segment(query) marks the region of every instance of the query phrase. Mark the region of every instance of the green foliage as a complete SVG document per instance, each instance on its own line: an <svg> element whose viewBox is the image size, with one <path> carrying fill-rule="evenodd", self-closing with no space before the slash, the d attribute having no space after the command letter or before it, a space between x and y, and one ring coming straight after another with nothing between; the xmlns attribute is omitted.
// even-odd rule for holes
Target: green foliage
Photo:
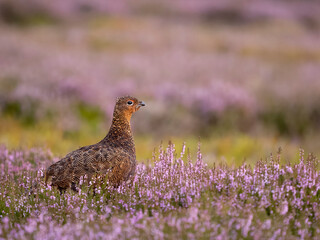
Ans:
<svg viewBox="0 0 320 240"><path fill-rule="evenodd" d="M303 107L297 106L289 107L291 106L287 106L282 108L276 107L264 112L261 116L264 123L272 128L274 128L275 132L279 133L280 135L291 136L299 136L301 137L306 135L310 129L314 129L318 127L319 117L311 117L313 116L317 116L316 112L312 111L311 113L306 112Z"/></svg>
<svg viewBox="0 0 320 240"><path fill-rule="evenodd" d="M18 26L33 26L38 25L51 24L56 22L53 17L50 16L50 14L46 14L36 7L32 9L32 5L30 10L28 7L29 11L23 11L23 9L19 8L17 3L15 3L12 1L3 1L0 6L0 18L5 22L10 24L14 24ZM33 5L33 3L30 4Z"/></svg>
<svg viewBox="0 0 320 240"><path fill-rule="evenodd" d="M81 102L77 104L77 112L80 118L87 124L94 129L97 129L98 127L105 119L103 112L96 106L92 106L82 102Z"/></svg>
<svg viewBox="0 0 320 240"><path fill-rule="evenodd" d="M39 102L36 101L30 98L26 98L23 102L15 100L12 101L8 100L2 102L2 111L5 116L12 116L20 121L22 125L27 127L29 126L33 126L38 120L37 114L37 110L39 107Z"/></svg>

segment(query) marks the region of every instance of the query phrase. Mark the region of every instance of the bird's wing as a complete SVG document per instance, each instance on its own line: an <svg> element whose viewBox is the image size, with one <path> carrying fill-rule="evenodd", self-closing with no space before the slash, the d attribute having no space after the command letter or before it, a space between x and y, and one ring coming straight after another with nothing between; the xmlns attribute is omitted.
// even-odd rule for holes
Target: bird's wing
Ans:
<svg viewBox="0 0 320 240"><path fill-rule="evenodd" d="M114 156L111 161L112 163L112 168L111 172L109 176L109 180L113 185L117 186L122 183L120 182L126 181L130 179L130 177L134 175L135 167L135 159L134 159L129 155L125 153L121 153L119 154Z"/></svg>

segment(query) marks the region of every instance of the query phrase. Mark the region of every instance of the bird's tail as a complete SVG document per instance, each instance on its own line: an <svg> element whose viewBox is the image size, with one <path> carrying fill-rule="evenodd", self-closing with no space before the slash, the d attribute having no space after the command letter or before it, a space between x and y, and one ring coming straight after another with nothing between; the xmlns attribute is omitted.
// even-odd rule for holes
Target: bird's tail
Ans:
<svg viewBox="0 0 320 240"><path fill-rule="evenodd" d="M48 179L52 176L54 175L54 168L52 164L46 171L45 173L44 180L46 187L47 185Z"/></svg>

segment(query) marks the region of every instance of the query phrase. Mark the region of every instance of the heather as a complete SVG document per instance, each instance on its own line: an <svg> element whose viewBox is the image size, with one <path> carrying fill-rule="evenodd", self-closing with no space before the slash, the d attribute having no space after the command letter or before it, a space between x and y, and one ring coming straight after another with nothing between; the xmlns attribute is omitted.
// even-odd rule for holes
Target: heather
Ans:
<svg viewBox="0 0 320 240"><path fill-rule="evenodd" d="M223 1L211 0L189 0L185 1L181 0L172 1L168 0L164 0L160 2L141 0L118 0L120 1L86 0L79 1L73 0L58 0L53 3L44 2L40 0L29 0L27 4L18 0L1 0L0 5L1 9L0 18L6 22L24 24L47 22L61 20L66 21L98 15L113 14L117 15L126 14L156 15L174 18L194 18L209 21L247 22L254 21L261 21L272 18L281 19L298 20L310 27L314 27L320 20L318 13L320 8L316 0L311 0L305 1L301 0L285 1L287 0L271 1L264 0L258 1L251 0L245 1L227 0Z"/></svg>
<svg viewBox="0 0 320 240"><path fill-rule="evenodd" d="M174 144L170 143L167 147L161 147L156 151L152 162L138 165L135 180L131 186L122 185L118 188L109 187L106 179L97 178L93 181L99 183L93 193L92 183L87 184L85 180L81 182L81 189L79 193L68 191L60 196L57 190L43 184L42 179L45 166L56 160L50 152L38 149L8 151L3 145L0 150L1 168L0 208L1 212L1 237L8 239L128 239L136 238L159 239L184 238L210 239L237 239L241 238L256 239L316 239L320 232L319 219L320 176L317 159L312 155L306 155L301 148L298 162L292 164L287 158L285 164L281 164L282 158L279 152L250 166L245 163L239 167L229 167L221 163L209 168L199 148L197 155L193 157L188 156L185 145L180 152L176 152Z"/></svg>
<svg viewBox="0 0 320 240"><path fill-rule="evenodd" d="M115 1L93 0L22 1L18 0L0 0L0 239L320 239L320 191L318 158L320 151L320 43L320 5L318 0L245 0L179 0L171 1L123 0ZM146 102L147 107L133 117L132 124L137 156L137 173L133 183L115 188L109 186L107 176L98 176L89 183L82 178L79 193L69 191L61 195L58 190L43 184L44 171L47 167L78 147L96 143L104 137L108 131L116 96L132 95Z"/></svg>
<svg viewBox="0 0 320 240"><path fill-rule="evenodd" d="M1 24L0 51L0 110L3 115L12 117L25 125L32 126L47 122L53 125L66 135L80 132L86 125L92 132L105 130L105 122L110 119L115 97L129 93L144 99L152 106L146 115L135 122L136 133L158 136L175 135L209 135L215 131L238 131L248 133L263 130L291 138L302 138L319 128L319 63L320 55L318 14L314 14L319 7L316 1L248 1L238 8L233 1L223 1L226 6L221 6L215 1L190 1L184 5L179 1L163 8L184 11L186 7L200 14L190 13L194 17L183 17L177 13L157 14L152 11L148 14L129 7L135 4L119 4L130 8L117 14L117 7L107 6L106 14L96 14L92 17L70 20L63 18L55 23L31 23L26 26L5 20L6 6L12 4L12 9L21 8L17 13L32 13L34 9L44 14L49 14L45 9L53 11L52 15L59 16L58 10L65 11L71 19L74 11L83 9L78 1L61 1L51 4L35 0L24 4L14 1L5 1L0 5L4 19ZM220 16L223 21L201 19L206 9ZM90 1L92 13L98 8L104 13L103 1ZM248 17L249 20L236 19L228 22L228 12ZM263 21L251 16L248 11L260 16ZM162 9L151 4L150 9ZM304 22L312 23L312 27Z"/></svg>

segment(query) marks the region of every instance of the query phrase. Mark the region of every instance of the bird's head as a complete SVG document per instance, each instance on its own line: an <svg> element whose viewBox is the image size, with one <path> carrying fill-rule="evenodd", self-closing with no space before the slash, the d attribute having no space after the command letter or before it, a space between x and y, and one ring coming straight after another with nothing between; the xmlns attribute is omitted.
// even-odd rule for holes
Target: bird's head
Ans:
<svg viewBox="0 0 320 240"><path fill-rule="evenodd" d="M125 96L123 97L117 98L117 101L115 107L115 113L119 114L123 114L126 118L126 119L130 121L132 114L137 111L143 106L145 106L145 104L143 101L139 101L137 98L129 96Z"/></svg>

